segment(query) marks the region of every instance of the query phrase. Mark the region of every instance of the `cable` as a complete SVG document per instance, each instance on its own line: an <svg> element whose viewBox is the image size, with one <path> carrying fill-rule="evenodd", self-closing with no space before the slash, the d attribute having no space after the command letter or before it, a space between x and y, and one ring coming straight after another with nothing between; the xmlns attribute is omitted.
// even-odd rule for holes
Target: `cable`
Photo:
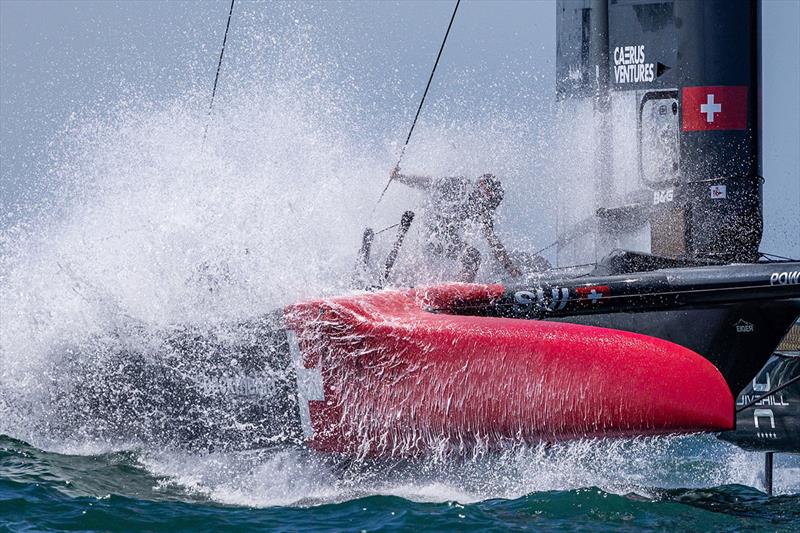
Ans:
<svg viewBox="0 0 800 533"><path fill-rule="evenodd" d="M446 31L440 47L426 86L411 126L404 144L402 148L395 168L399 167L414 130L436 71L440 59L447 40L461 0L457 0ZM391 176L382 191L373 209L373 213L381 201L393 180L393 176Z"/></svg>
<svg viewBox="0 0 800 533"><path fill-rule="evenodd" d="M397 227L401 224L400 223L396 223L375 232L374 233L376 236L389 230Z"/></svg>
<svg viewBox="0 0 800 533"><path fill-rule="evenodd" d="M235 0L231 0L231 2L221 49L211 95L210 103L207 115L207 119L202 140L201 151L203 150L205 144L210 123L210 118L212 113L215 96L223 59L225 47L231 21Z"/></svg>
<svg viewBox="0 0 800 533"><path fill-rule="evenodd" d="M786 261L798 261L798 259L795 259L774 254L763 252L759 252L762 257L766 259L770 262L781 262L779 261L774 261L774 259Z"/></svg>

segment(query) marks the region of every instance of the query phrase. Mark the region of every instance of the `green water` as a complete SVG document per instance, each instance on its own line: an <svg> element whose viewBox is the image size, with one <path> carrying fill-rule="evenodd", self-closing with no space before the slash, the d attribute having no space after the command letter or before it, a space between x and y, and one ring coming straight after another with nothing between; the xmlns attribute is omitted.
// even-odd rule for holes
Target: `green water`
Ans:
<svg viewBox="0 0 800 533"><path fill-rule="evenodd" d="M480 469L487 469L483 478L492 478L498 465L489 460L459 465L416 466L403 476L378 480L375 472L401 468L396 465L351 465L322 474L309 487L309 498L278 504L286 495L268 494L287 490L286 484L299 483L314 472L308 467L266 461L266 456L249 456L248 469L242 469L242 462L218 458L167 455L160 458L161 466L143 451L77 455L48 452L7 437L0 437L0 528L11 531L58 531L81 530L108 531L225 531L232 530L295 531L800 531L800 500L796 460L780 465L777 481L791 489L770 498L755 488L739 484L686 488L643 487L618 493L592 486L560 490L536 490L513 497L495 497L491 492L504 492L502 487L480 484ZM664 465L662 452L651 457L654 469L673 468L674 481L714 475L715 467L700 460ZM719 455L711 441L695 438L669 444L667 452L690 451ZM249 484L250 494L237 480L272 476L282 478L278 484ZM210 478L199 474L216 466L217 470ZM573 468L555 459L552 468ZM159 474L166 464L171 465L172 475ZM458 469L464 470L463 486L459 486ZM641 455L641 444L628 450ZM524 482L510 492L524 490ZM226 485L240 490L218 490ZM190 469L197 464L205 465L201 470ZM266 469L251 468L260 462Z"/></svg>

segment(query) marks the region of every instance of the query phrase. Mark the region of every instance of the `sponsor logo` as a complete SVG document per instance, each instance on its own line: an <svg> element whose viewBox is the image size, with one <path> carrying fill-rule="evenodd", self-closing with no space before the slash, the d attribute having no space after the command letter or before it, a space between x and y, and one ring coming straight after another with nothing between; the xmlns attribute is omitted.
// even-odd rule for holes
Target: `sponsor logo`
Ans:
<svg viewBox="0 0 800 533"><path fill-rule="evenodd" d="M727 197L726 185L714 185L710 187L710 197L713 199L726 199Z"/></svg>
<svg viewBox="0 0 800 533"><path fill-rule="evenodd" d="M611 295L611 289L606 285L602 286L595 286L579 287L575 289L576 295L577 293L582 300L590 301L594 305L599 303L602 299Z"/></svg>
<svg viewBox="0 0 800 533"><path fill-rule="evenodd" d="M771 274L770 279L770 285L789 285L800 284L800 271L788 271L784 272L775 272Z"/></svg>
<svg viewBox="0 0 800 533"><path fill-rule="evenodd" d="M548 311L563 310L569 301L569 288L552 288L547 294L543 289L537 289L535 292L527 290L519 291L515 292L514 297L516 303L519 307L526 308L534 305L538 305Z"/></svg>
<svg viewBox="0 0 800 533"><path fill-rule="evenodd" d="M634 46L619 46L614 48L613 56L614 62L614 76L616 84L652 82L655 78L655 71L653 63L645 63L645 45L636 45Z"/></svg>
<svg viewBox="0 0 800 533"><path fill-rule="evenodd" d="M232 376L214 377L200 383L199 387L204 394L211 396L230 396L250 398L262 398L274 396L277 391L277 386L275 380L266 376Z"/></svg>
<svg viewBox="0 0 800 533"><path fill-rule="evenodd" d="M765 418L769 419L770 425L770 429L776 429L774 413L771 409L754 409L754 413L753 411L755 429L761 429L759 423L759 418Z"/></svg>
<svg viewBox="0 0 800 533"><path fill-rule="evenodd" d="M784 407L790 406L790 404L782 393L777 393L772 395L764 397L764 398L753 405L757 406ZM744 394L738 398L736 405L739 406L744 406L763 395L764 394L756 394L752 395Z"/></svg>
<svg viewBox="0 0 800 533"><path fill-rule="evenodd" d="M514 293L515 302L519 305L527 306L535 304L535 293L527 290L521 290Z"/></svg>
<svg viewBox="0 0 800 533"><path fill-rule="evenodd" d="M674 198L674 189L665 189L667 190L654 191L653 205L659 205L659 204L672 202Z"/></svg>
<svg viewBox="0 0 800 533"><path fill-rule="evenodd" d="M759 376L755 377L752 382L753 394L741 394L737 400L736 406L745 406L767 393L771 391L771 381L769 371L764 374L764 382L759 382ZM764 397L753 405L757 406L785 407L790 405L782 393L775 393ZM772 417L773 413L771 409L757 409L759 416ZM755 423L756 428L758 428L758 422L756 418Z"/></svg>
<svg viewBox="0 0 800 533"><path fill-rule="evenodd" d="M765 373L766 383L758 383L758 375L753 380L753 390L757 392L768 392L770 389L770 376L769 372Z"/></svg>
<svg viewBox="0 0 800 533"><path fill-rule="evenodd" d="M778 436L776 432L756 432L756 436L757 438L768 439L778 439Z"/></svg>
<svg viewBox="0 0 800 533"><path fill-rule="evenodd" d="M750 333L754 332L754 324L744 320L745 319L741 319L734 324L736 329L737 333Z"/></svg>

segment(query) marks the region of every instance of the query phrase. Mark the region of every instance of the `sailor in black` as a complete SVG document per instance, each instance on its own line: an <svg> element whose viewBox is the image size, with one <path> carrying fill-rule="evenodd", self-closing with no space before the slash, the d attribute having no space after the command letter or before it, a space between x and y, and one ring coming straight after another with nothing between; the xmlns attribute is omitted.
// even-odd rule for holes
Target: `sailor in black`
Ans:
<svg viewBox="0 0 800 533"><path fill-rule="evenodd" d="M460 261L462 266L458 279L465 282L474 282L481 262L481 254L477 249L466 242L463 235L465 226L468 222L476 223L480 229L494 255L512 277L520 276L521 272L511 259L506 249L494 231L494 218L496 210L503 198L504 192L501 182L491 174L484 174L476 180L471 180L464 177L448 177L436 178L402 174L397 167L392 174L392 179L412 187L423 190L428 194L430 205L426 219L424 223L427 237L426 250L430 254Z"/></svg>

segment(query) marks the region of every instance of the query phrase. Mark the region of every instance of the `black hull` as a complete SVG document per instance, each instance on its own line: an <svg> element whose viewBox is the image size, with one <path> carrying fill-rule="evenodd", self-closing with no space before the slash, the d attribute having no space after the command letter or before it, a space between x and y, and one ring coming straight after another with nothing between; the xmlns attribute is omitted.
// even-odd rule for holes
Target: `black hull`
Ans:
<svg viewBox="0 0 800 533"><path fill-rule="evenodd" d="M753 380L744 388L737 398L736 430L720 434L720 438L748 450L774 452L800 453L800 414L797 409L800 404L800 381L790 382L800 376L800 352L793 355L786 355L778 353L773 356ZM777 391L772 395L763 397L771 391Z"/></svg>
<svg viewBox="0 0 800 533"><path fill-rule="evenodd" d="M565 322L603 327L644 334L679 344L705 357L719 369L733 391L741 391L765 364L800 313L800 262L793 262L698 266L679 263L668 269L671 260L648 255L624 252L609 258L590 273L578 276L561 273L544 273L536 285L509 288L499 300L478 305L468 302L440 312L447 312ZM653 270L640 271L643 266Z"/></svg>
<svg viewBox="0 0 800 533"><path fill-rule="evenodd" d="M106 353L100 364L77 353L67 354L72 363L62 367L62 376L71 376L75 386L58 403L49 429L71 432L76 428L92 438L132 440L169 447L205 449L242 449L304 443L301 406L298 397L297 363L290 351L281 311L238 324L223 324L206 330L184 325L164 332L128 331L122 338L139 338L139 342L97 341L93 351ZM781 283L780 272L800 272L800 262L775 265L689 266L645 272L604 272L600 275L569 276L559 271L545 272L534 286L506 289L504 296L492 301L462 301L447 309L428 309L437 312L568 322L640 333L680 344L707 358L719 369L732 391L742 390L761 369L800 312L800 284ZM654 380L671 380L673 376L659 374L659 368L653 368ZM657 260L651 266L664 266Z"/></svg>
<svg viewBox="0 0 800 533"><path fill-rule="evenodd" d="M774 302L750 302L739 304L728 304L717 307L703 307L656 311L575 316L555 320L610 328L639 333L667 340L686 347L705 357L719 369L733 391L741 391L762 368L800 312L800 300L781 300Z"/></svg>

